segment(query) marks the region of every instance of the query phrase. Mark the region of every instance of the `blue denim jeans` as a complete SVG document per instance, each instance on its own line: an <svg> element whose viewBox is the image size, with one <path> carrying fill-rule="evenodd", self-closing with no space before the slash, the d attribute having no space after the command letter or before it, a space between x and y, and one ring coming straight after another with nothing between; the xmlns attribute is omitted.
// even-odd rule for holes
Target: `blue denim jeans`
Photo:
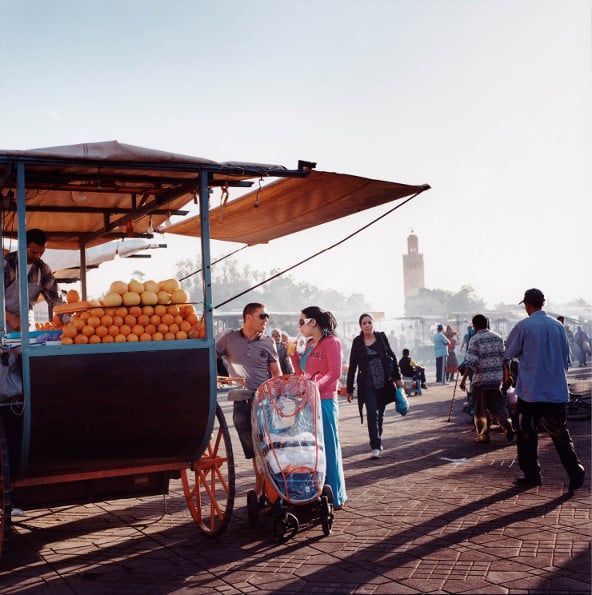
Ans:
<svg viewBox="0 0 592 595"><path fill-rule="evenodd" d="M373 387L365 386L365 400L368 429L371 449L381 449L381 439L385 406L379 406L377 390Z"/></svg>

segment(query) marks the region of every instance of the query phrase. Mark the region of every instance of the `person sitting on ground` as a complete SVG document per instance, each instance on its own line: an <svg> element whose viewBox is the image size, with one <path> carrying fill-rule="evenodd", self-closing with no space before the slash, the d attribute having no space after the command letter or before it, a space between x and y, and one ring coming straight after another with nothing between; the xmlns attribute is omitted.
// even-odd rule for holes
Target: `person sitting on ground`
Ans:
<svg viewBox="0 0 592 595"><path fill-rule="evenodd" d="M426 383L425 368L417 364L410 356L410 350L406 348L402 352L402 356L399 362L399 367L403 377L412 378L420 381L422 389L427 389L428 387Z"/></svg>

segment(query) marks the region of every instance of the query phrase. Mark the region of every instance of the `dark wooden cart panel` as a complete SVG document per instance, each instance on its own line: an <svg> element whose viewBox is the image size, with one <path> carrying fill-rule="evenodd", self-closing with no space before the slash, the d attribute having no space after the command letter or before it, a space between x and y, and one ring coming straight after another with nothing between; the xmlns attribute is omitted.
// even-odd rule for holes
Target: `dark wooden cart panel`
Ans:
<svg viewBox="0 0 592 595"><path fill-rule="evenodd" d="M99 353L31 358L31 417L29 457L21 477L32 477L63 474L75 470L81 474L153 462L189 461L194 458L205 435L208 417L215 404L210 407L208 349L139 351L120 353ZM19 432L11 431L13 441ZM11 421L18 425L18 418Z"/></svg>

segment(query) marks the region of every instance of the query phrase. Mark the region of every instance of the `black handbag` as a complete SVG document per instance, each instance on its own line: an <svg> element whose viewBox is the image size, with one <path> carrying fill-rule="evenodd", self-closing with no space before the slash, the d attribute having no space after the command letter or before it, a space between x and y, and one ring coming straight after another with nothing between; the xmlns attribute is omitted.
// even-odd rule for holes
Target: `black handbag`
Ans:
<svg viewBox="0 0 592 595"><path fill-rule="evenodd" d="M395 377L395 371L397 367L397 363L395 359L395 355L390 348L386 341L383 333L378 333L383 345L386 357L385 358L387 380L393 381Z"/></svg>

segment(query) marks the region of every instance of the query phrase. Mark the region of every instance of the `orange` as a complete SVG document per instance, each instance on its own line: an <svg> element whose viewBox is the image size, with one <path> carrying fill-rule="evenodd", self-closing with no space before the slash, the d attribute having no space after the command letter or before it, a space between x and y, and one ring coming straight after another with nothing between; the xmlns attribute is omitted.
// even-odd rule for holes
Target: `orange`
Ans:
<svg viewBox="0 0 592 595"><path fill-rule="evenodd" d="M126 340L129 342L138 342L139 338L138 335L134 334L135 333L131 333L127 336Z"/></svg>
<svg viewBox="0 0 592 595"><path fill-rule="evenodd" d="M144 332L139 336L139 340L142 341L150 341L152 340L152 336L150 333Z"/></svg>
<svg viewBox="0 0 592 595"><path fill-rule="evenodd" d="M169 330L169 328L167 324L161 323L157 326L157 331L163 334L163 335L167 333Z"/></svg>
<svg viewBox="0 0 592 595"><path fill-rule="evenodd" d="M66 299L67 303L75 303L80 301L80 295L78 291L74 289L71 289L67 291L66 295Z"/></svg>
<svg viewBox="0 0 592 595"><path fill-rule="evenodd" d="M112 335L108 334L102 338L102 343L112 343L114 342L114 338Z"/></svg>
<svg viewBox="0 0 592 595"><path fill-rule="evenodd" d="M199 318L198 317L195 313L190 313L192 314L187 315L186 320L193 326L199 322Z"/></svg>
<svg viewBox="0 0 592 595"><path fill-rule="evenodd" d="M115 325L111 325L108 329L108 334L114 337L120 332L120 331L119 327Z"/></svg>
<svg viewBox="0 0 592 595"><path fill-rule="evenodd" d="M120 316L123 318L128 314L128 310L127 307L122 307L124 306L116 308L115 313L116 316Z"/></svg>
<svg viewBox="0 0 592 595"><path fill-rule="evenodd" d="M144 305L142 308L142 313L148 316L149 316L153 315L154 311L154 307L149 305Z"/></svg>
<svg viewBox="0 0 592 595"><path fill-rule="evenodd" d="M149 316L145 314L142 314L137 317L137 323L140 325L145 326L150 323L150 318Z"/></svg>
<svg viewBox="0 0 592 595"><path fill-rule="evenodd" d="M170 325L169 326L169 332L175 333L179 332L179 325L175 323L174 323Z"/></svg>
<svg viewBox="0 0 592 595"><path fill-rule="evenodd" d="M136 317L142 314L142 308L139 306L132 306L130 307L129 308L129 314Z"/></svg>
<svg viewBox="0 0 592 595"><path fill-rule="evenodd" d="M187 332L179 330L176 334L176 339L179 340L183 340L188 338Z"/></svg>
<svg viewBox="0 0 592 595"><path fill-rule="evenodd" d="M160 325L161 319L159 315L153 314L150 318L150 323L156 326Z"/></svg>
<svg viewBox="0 0 592 595"><path fill-rule="evenodd" d="M109 330L107 326L101 325L100 325L96 327L95 331L95 335L96 335L101 338L104 337L109 334Z"/></svg>
<svg viewBox="0 0 592 595"><path fill-rule="evenodd" d="M88 340L89 344L96 344L101 343L101 337L95 334L94 334L90 336Z"/></svg>
<svg viewBox="0 0 592 595"><path fill-rule="evenodd" d="M124 324L124 320L123 317L116 315L114 315L112 324L113 324L117 326L121 326Z"/></svg>
<svg viewBox="0 0 592 595"><path fill-rule="evenodd" d="M77 344L87 344L89 339L87 335L79 334L74 338L74 343Z"/></svg>
<svg viewBox="0 0 592 595"><path fill-rule="evenodd" d="M97 316L92 316L87 320L87 324L95 328L99 326L101 323L101 318Z"/></svg>
<svg viewBox="0 0 592 595"><path fill-rule="evenodd" d="M127 339L125 335L121 334L115 335L114 342L119 343L126 342Z"/></svg>
<svg viewBox="0 0 592 595"><path fill-rule="evenodd" d="M164 338L163 334L159 332L155 332L154 334L153 332L152 339L154 341L162 341Z"/></svg>
<svg viewBox="0 0 592 595"><path fill-rule="evenodd" d="M137 324L133 326L131 332L139 337L144 331L144 326L139 324Z"/></svg>
<svg viewBox="0 0 592 595"><path fill-rule="evenodd" d="M116 311L116 308L110 307L106 308L105 309L105 315L108 316L114 316Z"/></svg>
<svg viewBox="0 0 592 595"><path fill-rule="evenodd" d="M181 331L183 331L187 333L189 332L191 328L191 324L188 321L184 320L179 325L180 332Z"/></svg>
<svg viewBox="0 0 592 595"><path fill-rule="evenodd" d="M105 313L104 309L102 308L94 308L90 310L90 312L91 316L102 317Z"/></svg>
<svg viewBox="0 0 592 595"><path fill-rule="evenodd" d="M137 321L136 317L130 314L129 314L124 317L124 323L129 326L132 327L137 323Z"/></svg>
<svg viewBox="0 0 592 595"><path fill-rule="evenodd" d="M154 334L156 331L157 330L155 325L151 324L147 324L144 328L145 332L150 334Z"/></svg>
<svg viewBox="0 0 592 595"><path fill-rule="evenodd" d="M179 314L180 313L179 308L177 305L170 305L168 306L167 307L167 313L168 313L174 316Z"/></svg>
<svg viewBox="0 0 592 595"><path fill-rule="evenodd" d="M89 325L87 325L82 328L81 333L86 336L89 337L95 333L94 327Z"/></svg>
<svg viewBox="0 0 592 595"><path fill-rule="evenodd" d="M193 305L191 304L186 304L179 307L182 316L186 317L191 314L195 314L195 309Z"/></svg>
<svg viewBox="0 0 592 595"><path fill-rule="evenodd" d="M108 327L115 323L114 322L113 316L106 314L100 318L100 324L106 327Z"/></svg>
<svg viewBox="0 0 592 595"><path fill-rule="evenodd" d="M174 318L174 322L178 325L180 325L183 321L184 320L182 316L180 315L175 315Z"/></svg>
<svg viewBox="0 0 592 595"><path fill-rule="evenodd" d="M167 340L175 340L175 333L169 332L168 332L164 334L164 339Z"/></svg>
<svg viewBox="0 0 592 595"><path fill-rule="evenodd" d="M167 309L166 306L162 305L157 305L155 306L154 307L154 314L160 316L161 316L167 313Z"/></svg>
<svg viewBox="0 0 592 595"><path fill-rule="evenodd" d="M61 343L64 345L72 345L74 342L72 338L62 336Z"/></svg>
<svg viewBox="0 0 592 595"><path fill-rule="evenodd" d="M174 316L169 313L168 313L161 316L161 322L168 325L174 323Z"/></svg>
<svg viewBox="0 0 592 595"><path fill-rule="evenodd" d="M81 319L86 321L87 320L89 319L91 315L90 312L86 311L82 312L79 315Z"/></svg>
<svg viewBox="0 0 592 595"><path fill-rule="evenodd" d="M119 333L124 334L122 335L127 336L132 333L132 328L128 325L124 324L119 329Z"/></svg>
<svg viewBox="0 0 592 595"><path fill-rule="evenodd" d="M78 333L78 330L74 324L67 324L63 329L62 333L62 337L70 338L74 338Z"/></svg>

